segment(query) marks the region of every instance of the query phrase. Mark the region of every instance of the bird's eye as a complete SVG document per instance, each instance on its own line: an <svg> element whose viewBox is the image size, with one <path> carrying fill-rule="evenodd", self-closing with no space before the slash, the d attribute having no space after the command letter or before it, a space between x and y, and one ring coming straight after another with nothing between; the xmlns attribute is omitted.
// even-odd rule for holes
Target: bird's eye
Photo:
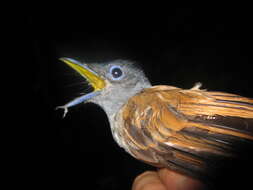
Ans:
<svg viewBox="0 0 253 190"><path fill-rule="evenodd" d="M111 78L114 80L119 80L123 78L124 74L122 68L119 66L115 66L115 65L111 67L110 70Z"/></svg>

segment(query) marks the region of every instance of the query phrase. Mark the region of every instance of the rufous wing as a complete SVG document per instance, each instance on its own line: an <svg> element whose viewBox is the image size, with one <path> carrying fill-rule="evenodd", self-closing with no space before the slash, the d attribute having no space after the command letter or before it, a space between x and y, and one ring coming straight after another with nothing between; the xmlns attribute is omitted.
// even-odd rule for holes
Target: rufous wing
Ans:
<svg viewBox="0 0 253 190"><path fill-rule="evenodd" d="M219 167L223 160L229 159L237 157L243 147L253 145L253 99L247 98L234 94L219 92L210 92L203 90L196 89L184 90L179 88L168 86L156 86L144 90L135 96L131 98L121 111L123 119L123 130L121 135L128 146L128 151L136 158L158 167L167 167L192 176L203 178L209 175Z"/></svg>

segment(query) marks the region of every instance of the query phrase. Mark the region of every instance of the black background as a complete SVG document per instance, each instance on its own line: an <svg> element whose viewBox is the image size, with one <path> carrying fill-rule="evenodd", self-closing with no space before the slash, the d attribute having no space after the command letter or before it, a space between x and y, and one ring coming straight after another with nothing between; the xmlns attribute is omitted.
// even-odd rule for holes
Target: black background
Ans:
<svg viewBox="0 0 253 190"><path fill-rule="evenodd" d="M190 88L197 82L202 82L204 89L230 92L253 98L251 68L252 61L251 45L252 23L250 11L243 8L226 9L198 8L168 8L155 10L137 9L131 8L124 10L118 8L106 9L90 8L85 6L77 10L73 7L61 9L35 9L28 12L23 27L25 32L23 38L27 47L25 56L31 64L29 72L29 86L32 96L29 102L29 121L27 125L27 133L29 137L29 153L28 164L32 166L32 173L35 187L45 186L62 187L68 186L72 189L78 186L84 189L88 187L95 189L130 189L134 178L139 174L149 169L155 169L136 160L126 153L113 141L106 116L102 110L96 106L90 104L77 106L70 109L66 117L62 119L62 111L55 111L56 106L62 105L89 90L83 79L77 74L57 59L61 57L69 57L88 62L101 62L116 59L125 59L137 61L142 65L151 82L155 85L160 84L177 86L183 88ZM245 184L245 180L239 179L243 182L238 184ZM237 172L231 168L231 172Z"/></svg>

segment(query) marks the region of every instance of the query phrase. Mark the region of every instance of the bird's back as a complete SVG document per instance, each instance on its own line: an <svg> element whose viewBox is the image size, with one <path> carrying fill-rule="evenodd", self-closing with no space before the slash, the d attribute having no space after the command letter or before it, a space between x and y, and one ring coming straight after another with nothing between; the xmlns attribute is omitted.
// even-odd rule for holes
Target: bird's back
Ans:
<svg viewBox="0 0 253 190"><path fill-rule="evenodd" d="M120 135L121 139L127 147L128 152L138 159L155 166L160 167L167 167L189 175L202 178L210 176L222 163L222 160L230 159L236 157L244 147L253 145L253 99L242 97L238 95L220 92L210 92L196 88L185 90L170 86L155 86L151 88L145 89L130 99L121 110L118 115L121 119L121 124Z"/></svg>

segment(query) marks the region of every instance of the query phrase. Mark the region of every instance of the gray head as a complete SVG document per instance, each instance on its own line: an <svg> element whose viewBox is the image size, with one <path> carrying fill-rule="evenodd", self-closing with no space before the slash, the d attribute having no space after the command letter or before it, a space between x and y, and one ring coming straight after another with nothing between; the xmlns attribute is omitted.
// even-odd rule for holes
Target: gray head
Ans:
<svg viewBox="0 0 253 190"><path fill-rule="evenodd" d="M90 93L83 96L77 98L63 106L56 107L65 109L64 117L69 107L85 102L92 102L102 107L106 113L109 119L116 113L117 113L122 106L126 103L128 99L143 89L151 86L150 83L141 69L133 63L128 61L122 60L116 60L111 62L98 64L98 63L87 64L78 62L78 61L68 58L61 58L61 60L67 64L75 70L85 78L94 89L94 91Z"/></svg>

